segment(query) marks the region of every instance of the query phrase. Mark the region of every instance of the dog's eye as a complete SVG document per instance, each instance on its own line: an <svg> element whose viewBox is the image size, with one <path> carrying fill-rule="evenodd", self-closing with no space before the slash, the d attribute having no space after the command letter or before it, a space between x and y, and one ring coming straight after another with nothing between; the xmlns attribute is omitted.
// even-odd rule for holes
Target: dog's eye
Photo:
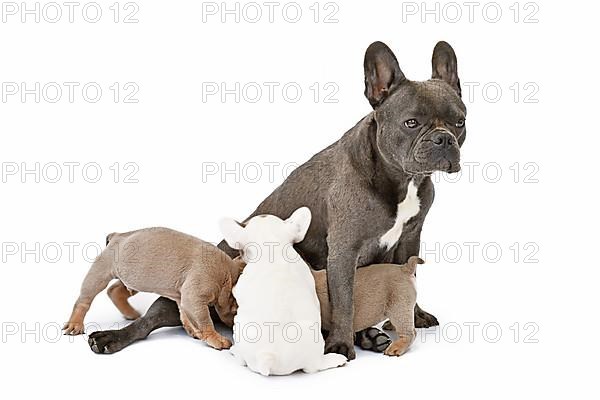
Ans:
<svg viewBox="0 0 600 400"><path fill-rule="evenodd" d="M464 127L465 123L465 120L464 119L460 119L456 122L455 126L458 128L460 128Z"/></svg>
<svg viewBox="0 0 600 400"><path fill-rule="evenodd" d="M410 119L406 121L405 120L404 124L406 127L412 129L418 126L419 124L417 120L415 119Z"/></svg>

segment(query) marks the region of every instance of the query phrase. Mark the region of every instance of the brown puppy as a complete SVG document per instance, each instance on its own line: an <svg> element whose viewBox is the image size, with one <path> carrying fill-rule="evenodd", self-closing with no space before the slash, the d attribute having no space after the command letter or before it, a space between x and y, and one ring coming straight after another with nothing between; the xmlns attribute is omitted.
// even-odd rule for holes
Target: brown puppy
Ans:
<svg viewBox="0 0 600 400"><path fill-rule="evenodd" d="M209 306L214 306L221 320L229 326L233 326L233 320L237 307L231 291L244 265L241 260L233 260L216 246L189 235L166 228L149 228L125 233L112 233L107 238L107 247L94 262L83 282L80 295L76 302L69 320L64 326L65 334L76 335L83 333L85 316L95 296L106 287L111 280L115 278L119 280L108 289L108 294L113 302L126 318L134 319L140 316L126 300L139 291L152 292L176 301L179 307L181 321L189 335L205 341L212 347L218 349L230 348L231 342L216 331L210 317Z"/></svg>
<svg viewBox="0 0 600 400"><path fill-rule="evenodd" d="M353 330L357 332L375 325L389 318L399 337L388 346L384 353L390 356L399 356L406 352L414 340L415 336L414 317L414 309L416 302L415 271L417 265L425 262L417 256L411 256L405 265L389 264L375 264L357 269L355 278L354 295L354 311ZM329 331L332 318L328 294L326 270L313 271L318 298L320 302L321 309L322 327Z"/></svg>

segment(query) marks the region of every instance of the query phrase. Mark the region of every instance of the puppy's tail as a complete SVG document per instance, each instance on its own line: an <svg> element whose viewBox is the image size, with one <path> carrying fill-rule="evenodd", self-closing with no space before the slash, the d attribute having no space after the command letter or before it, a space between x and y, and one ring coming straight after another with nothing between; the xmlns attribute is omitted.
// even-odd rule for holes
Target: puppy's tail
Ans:
<svg viewBox="0 0 600 400"><path fill-rule="evenodd" d="M418 264L424 264L424 260L417 256L411 256L408 260L406 267L407 267L406 271L411 274L415 274L416 268Z"/></svg>
<svg viewBox="0 0 600 400"><path fill-rule="evenodd" d="M265 376L269 376L274 365L276 361L276 357L274 353L265 352L263 353L257 354L256 358L257 364L256 363L257 370L261 375Z"/></svg>

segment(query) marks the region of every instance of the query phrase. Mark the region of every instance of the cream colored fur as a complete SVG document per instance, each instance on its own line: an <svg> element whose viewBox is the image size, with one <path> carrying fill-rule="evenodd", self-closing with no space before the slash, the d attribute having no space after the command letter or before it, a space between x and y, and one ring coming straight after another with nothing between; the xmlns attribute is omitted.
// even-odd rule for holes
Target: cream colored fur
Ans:
<svg viewBox="0 0 600 400"><path fill-rule="evenodd" d="M230 219L221 221L221 229L228 244L242 251L242 257L247 264L233 291L239 306L234 325L234 345L230 350L240 363L263 375L284 375L299 370L310 373L343 365L347 359L341 354L324 354L324 342L320 328L320 307L315 288L315 283L309 267L295 251L292 245L303 240L310 224L311 214L307 207L297 209L286 221L271 215L254 216L244 227Z"/></svg>
<svg viewBox="0 0 600 400"><path fill-rule="evenodd" d="M417 264L422 264L423 260L413 255L405 265L389 264L375 264L357 269L355 277L354 296L354 313L353 330L357 332L375 325L389 318L398 336L385 351L385 354L392 356L399 356L406 352L414 340L415 335L414 318L414 309L416 302L415 271ZM320 303L322 324L324 329L329 330L331 321L331 316L326 273L323 269L322 271L313 271L317 293Z"/></svg>
<svg viewBox="0 0 600 400"><path fill-rule="evenodd" d="M94 262L84 280L70 319L64 326L65 334L76 335L84 332L84 318L95 296L106 287L112 279L120 280L109 289L109 296L126 317L133 318L139 316L127 301L128 297L138 291L155 293L176 301L179 307L183 326L191 336L205 341L212 347L219 349L228 348L232 345L229 340L216 332L210 317L209 306L214 306L222 321L231 327L237 306L231 292L244 264L239 260L233 260L216 246L192 236L166 228L149 228L125 233L116 233L109 235L107 247Z"/></svg>

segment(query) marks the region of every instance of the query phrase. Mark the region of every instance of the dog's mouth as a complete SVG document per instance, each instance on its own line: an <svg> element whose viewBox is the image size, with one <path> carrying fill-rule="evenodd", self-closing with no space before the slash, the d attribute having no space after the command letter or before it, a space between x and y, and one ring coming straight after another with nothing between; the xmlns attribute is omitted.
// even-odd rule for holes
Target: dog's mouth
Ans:
<svg viewBox="0 0 600 400"><path fill-rule="evenodd" d="M446 159L447 167L446 169L439 169L448 173L455 173L459 172L461 168L459 160L455 161L454 162Z"/></svg>
<svg viewBox="0 0 600 400"><path fill-rule="evenodd" d="M403 168L408 175L416 176L420 175L425 176L429 176L436 171L440 171L450 173L455 173L460 172L461 168L459 160L454 161L444 157L432 166L428 163L421 163L417 162L417 166L411 166L407 168Z"/></svg>

